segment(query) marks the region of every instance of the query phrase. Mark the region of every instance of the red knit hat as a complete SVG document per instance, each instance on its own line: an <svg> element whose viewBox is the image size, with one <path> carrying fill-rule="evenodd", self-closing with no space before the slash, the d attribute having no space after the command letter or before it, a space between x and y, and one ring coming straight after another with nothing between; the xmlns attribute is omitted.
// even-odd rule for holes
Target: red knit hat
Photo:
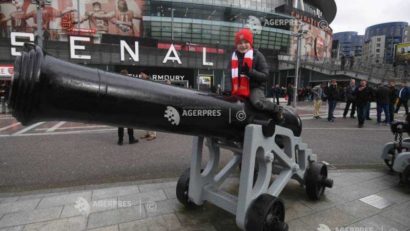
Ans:
<svg viewBox="0 0 410 231"><path fill-rule="evenodd" d="M235 38L235 45L237 45L239 44L241 40L245 40L249 42L252 47L253 47L253 35L251 30L247 28L244 28L242 29L236 33Z"/></svg>

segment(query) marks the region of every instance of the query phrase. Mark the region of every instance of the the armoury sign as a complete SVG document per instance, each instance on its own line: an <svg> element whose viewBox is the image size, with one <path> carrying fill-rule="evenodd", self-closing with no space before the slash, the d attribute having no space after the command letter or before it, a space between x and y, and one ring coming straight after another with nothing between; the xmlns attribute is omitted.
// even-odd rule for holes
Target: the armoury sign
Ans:
<svg viewBox="0 0 410 231"><path fill-rule="evenodd" d="M88 60L92 59L92 55L82 54L78 54L77 51L82 50L83 54L86 49L84 45L80 45L80 42L84 42L89 43L91 42L89 37L70 36L69 39L70 59L79 59ZM24 46L24 41L34 42L34 34L30 33L16 32L12 32L10 38L11 36L11 56L20 56L22 53L17 51L16 47L20 47ZM139 62L139 42L135 40L134 44L130 45L125 40L120 40L120 61L125 61L126 52L134 62ZM182 63L176 48L173 44L170 44L169 48L162 62L164 64L170 62L168 61L176 62L181 65ZM207 60L207 48L203 46L202 51L202 66L214 66L214 63ZM134 48L133 50L132 45Z"/></svg>

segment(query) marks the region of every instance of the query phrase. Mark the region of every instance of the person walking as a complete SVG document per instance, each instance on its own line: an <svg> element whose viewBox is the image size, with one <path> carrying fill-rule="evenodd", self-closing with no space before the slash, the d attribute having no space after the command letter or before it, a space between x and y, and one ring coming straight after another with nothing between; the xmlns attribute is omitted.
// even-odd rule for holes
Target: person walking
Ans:
<svg viewBox="0 0 410 231"><path fill-rule="evenodd" d="M346 59L344 55L342 55L341 60L341 69L343 72L346 64Z"/></svg>
<svg viewBox="0 0 410 231"><path fill-rule="evenodd" d="M129 144L133 144L138 142L139 140L134 138L134 130L131 128L127 128L127 131L129 140ZM124 129L123 127L119 127L118 130L118 140L117 144L119 145L123 145ZM125 69L124 69L120 71L120 74L123 75L128 76L128 71Z"/></svg>
<svg viewBox="0 0 410 231"><path fill-rule="evenodd" d="M313 117L316 119L320 119L320 108L322 104L323 90L323 86L324 88L325 84L322 84L315 86L312 90L313 95L314 109Z"/></svg>
<svg viewBox="0 0 410 231"><path fill-rule="evenodd" d="M373 120L370 117L371 106L371 102L377 101L376 100L375 91L376 90L369 86L367 87L369 90L370 94L370 98L368 102L367 103L365 111L366 109L366 120Z"/></svg>
<svg viewBox="0 0 410 231"><path fill-rule="evenodd" d="M290 106L292 101L293 101L294 90L293 85L294 84L289 83L287 89L286 93L287 92L288 101L287 105Z"/></svg>
<svg viewBox="0 0 410 231"><path fill-rule="evenodd" d="M355 115L356 107L354 92L356 88L356 83L354 79L353 78L350 82L350 85L346 87L345 92L346 104L343 115L343 118L347 118L346 117L351 106L350 118L355 118L354 115Z"/></svg>
<svg viewBox="0 0 410 231"><path fill-rule="evenodd" d="M370 100L371 96L371 91L367 86L367 81L363 79L360 83L360 86L357 87L354 93L356 99L357 113L358 123L358 127L361 128L365 125L364 124L366 117L366 111L367 105Z"/></svg>
<svg viewBox="0 0 410 231"><path fill-rule="evenodd" d="M381 120L381 114L383 110L385 116L385 120L383 121L387 126L390 122L390 113L389 109L390 97L390 90L388 87L388 83L384 81L383 85L379 86L377 90L376 91L377 113L377 124L380 125L382 121Z"/></svg>
<svg viewBox="0 0 410 231"><path fill-rule="evenodd" d="M406 115L408 114L408 105L409 91L408 87L407 87L405 82L404 81L401 85L401 87L398 94L399 101L395 111L397 114L400 109L401 105L403 105L404 106Z"/></svg>
<svg viewBox="0 0 410 231"><path fill-rule="evenodd" d="M389 103L389 109L390 121L388 122L392 123L394 120L394 108L396 101L398 98L398 96L397 91L395 87L395 83L392 79L390 82L389 80L389 86L388 86L390 94L389 95L390 102Z"/></svg>
<svg viewBox="0 0 410 231"><path fill-rule="evenodd" d="M336 107L337 101L339 97L339 92L337 88L337 83L335 79L334 79L332 80L331 81L331 85L326 88L325 93L327 97L328 103L328 118L327 118L329 122L334 122L335 117L334 116L334 111Z"/></svg>
<svg viewBox="0 0 410 231"><path fill-rule="evenodd" d="M280 84L276 84L276 85L273 89L273 96L276 100L276 104L279 105L280 105L279 99L280 99L281 94L282 90L280 86L278 85Z"/></svg>
<svg viewBox="0 0 410 231"><path fill-rule="evenodd" d="M355 59L353 55L352 57L351 55L350 60L349 66L350 64L350 70L352 70L354 65Z"/></svg>

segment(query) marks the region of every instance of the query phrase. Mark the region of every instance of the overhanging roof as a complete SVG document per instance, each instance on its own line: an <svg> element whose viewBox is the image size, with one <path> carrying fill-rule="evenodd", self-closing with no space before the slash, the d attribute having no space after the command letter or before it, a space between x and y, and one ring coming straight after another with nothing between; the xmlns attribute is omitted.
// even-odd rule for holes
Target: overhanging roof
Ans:
<svg viewBox="0 0 410 231"><path fill-rule="evenodd" d="M337 6L335 0L306 0L304 1L316 7L322 11L323 13L324 18L330 23L333 21L336 15L337 11Z"/></svg>

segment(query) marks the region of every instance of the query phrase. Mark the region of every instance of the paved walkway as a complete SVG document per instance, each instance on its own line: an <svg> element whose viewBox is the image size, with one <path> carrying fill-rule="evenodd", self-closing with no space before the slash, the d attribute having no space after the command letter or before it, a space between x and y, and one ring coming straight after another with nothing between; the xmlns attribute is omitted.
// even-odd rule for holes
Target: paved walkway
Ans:
<svg viewBox="0 0 410 231"><path fill-rule="evenodd" d="M83 230L103 231L160 230L201 230L206 231L224 230L239 230L236 226L234 216L209 203L196 210L187 210L178 202L175 195L176 179L170 179L159 182L132 182L101 185L97 185L10 194L0 194L0 231L41 230L47 231L66 230L78 231ZM289 183L281 195L285 202L286 210L286 219L291 231L365 230L384 231L410 231L410 188L399 185L398 176L391 174L387 171L331 170L329 176L335 180L335 187L327 190L322 201L314 202L308 200L303 188L295 181ZM233 193L237 187L237 178L230 178L229 182L223 186ZM373 205L365 204L366 199L377 203ZM341 229L346 227L360 229Z"/></svg>

